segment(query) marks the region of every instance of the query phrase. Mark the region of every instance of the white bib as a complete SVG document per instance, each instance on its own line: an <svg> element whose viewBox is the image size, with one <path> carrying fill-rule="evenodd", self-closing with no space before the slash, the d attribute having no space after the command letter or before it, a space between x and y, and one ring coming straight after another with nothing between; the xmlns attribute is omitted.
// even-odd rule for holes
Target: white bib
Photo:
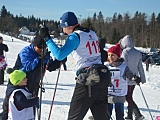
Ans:
<svg viewBox="0 0 160 120"><path fill-rule="evenodd" d="M109 69L111 73L111 82L113 86L112 87L108 87L108 94L118 96L125 96L127 94L128 86L127 82L128 81L124 80L123 76L126 66L126 64L122 63L124 64L120 64L122 65L116 67L112 67L108 65L107 66Z"/></svg>
<svg viewBox="0 0 160 120"><path fill-rule="evenodd" d="M14 98L13 97L15 93L15 92L20 91L29 99L30 99L31 94L26 91L23 89L18 89L14 90L10 96L9 101L9 108L8 119L11 120L34 120L34 116L33 107L25 108L19 111L17 109L14 103Z"/></svg>
<svg viewBox="0 0 160 120"><path fill-rule="evenodd" d="M77 70L81 68L84 68L90 66L94 64L101 64L101 57L99 45L98 39L95 33L96 32L91 31L87 33L88 32L84 32L79 30L78 31L74 31L79 34L80 38L80 44L78 48L72 52L73 57L75 61L76 69Z"/></svg>

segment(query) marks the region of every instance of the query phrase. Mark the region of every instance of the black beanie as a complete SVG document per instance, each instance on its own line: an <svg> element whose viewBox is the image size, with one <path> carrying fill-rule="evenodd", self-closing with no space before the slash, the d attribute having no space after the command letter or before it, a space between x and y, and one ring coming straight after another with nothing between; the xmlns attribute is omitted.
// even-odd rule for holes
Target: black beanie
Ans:
<svg viewBox="0 0 160 120"><path fill-rule="evenodd" d="M45 43L43 38L39 35L36 35L34 38L33 42L31 43L35 46L42 46L42 45L46 46L46 43Z"/></svg>

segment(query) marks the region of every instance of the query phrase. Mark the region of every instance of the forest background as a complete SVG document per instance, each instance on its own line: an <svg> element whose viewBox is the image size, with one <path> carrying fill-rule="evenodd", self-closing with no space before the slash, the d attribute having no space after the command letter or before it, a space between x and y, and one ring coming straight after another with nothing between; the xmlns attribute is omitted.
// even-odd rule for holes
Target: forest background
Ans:
<svg viewBox="0 0 160 120"><path fill-rule="evenodd" d="M113 14L113 17L108 17L104 18L102 13L101 10L98 14L94 13L92 17L89 16L85 19L81 19L80 15L78 19L82 27L87 27L93 30L97 33L98 37L108 43L113 44L117 43L122 37L128 34L132 36L135 46L138 47L148 48L149 47L160 48L160 13L156 16L154 12L149 16L145 13L142 13L138 11L135 12L134 16L131 16L128 12L123 15L122 15L118 13L117 12ZM61 30L59 26L59 21L50 20L44 19L46 20L43 20L39 18L35 18L34 15L31 15L27 18L21 15L15 15L15 16L8 11L7 10L5 6L2 6L0 13L0 32L9 34L11 36L18 37L19 33L19 29L23 26L25 26L32 32L38 31L39 29L39 25L45 22L45 25L49 28L50 34L54 34L54 37L59 37L60 35Z"/></svg>

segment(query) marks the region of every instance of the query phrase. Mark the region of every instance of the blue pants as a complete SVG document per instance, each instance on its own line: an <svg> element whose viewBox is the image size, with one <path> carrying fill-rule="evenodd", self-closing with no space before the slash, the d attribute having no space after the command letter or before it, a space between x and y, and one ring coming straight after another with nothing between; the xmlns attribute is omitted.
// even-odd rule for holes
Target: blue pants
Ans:
<svg viewBox="0 0 160 120"><path fill-rule="evenodd" d="M115 103L115 104L108 103L108 112L110 113L108 113L111 118L113 107L113 105L115 105L115 108L116 120L124 120L124 103Z"/></svg>

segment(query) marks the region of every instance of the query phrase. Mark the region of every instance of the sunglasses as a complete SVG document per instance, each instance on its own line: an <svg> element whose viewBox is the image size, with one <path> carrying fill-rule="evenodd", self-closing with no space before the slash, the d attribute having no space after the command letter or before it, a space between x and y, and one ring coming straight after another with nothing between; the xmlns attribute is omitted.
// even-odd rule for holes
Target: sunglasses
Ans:
<svg viewBox="0 0 160 120"><path fill-rule="evenodd" d="M46 48L48 46L42 45L37 45L37 48L40 49Z"/></svg>

